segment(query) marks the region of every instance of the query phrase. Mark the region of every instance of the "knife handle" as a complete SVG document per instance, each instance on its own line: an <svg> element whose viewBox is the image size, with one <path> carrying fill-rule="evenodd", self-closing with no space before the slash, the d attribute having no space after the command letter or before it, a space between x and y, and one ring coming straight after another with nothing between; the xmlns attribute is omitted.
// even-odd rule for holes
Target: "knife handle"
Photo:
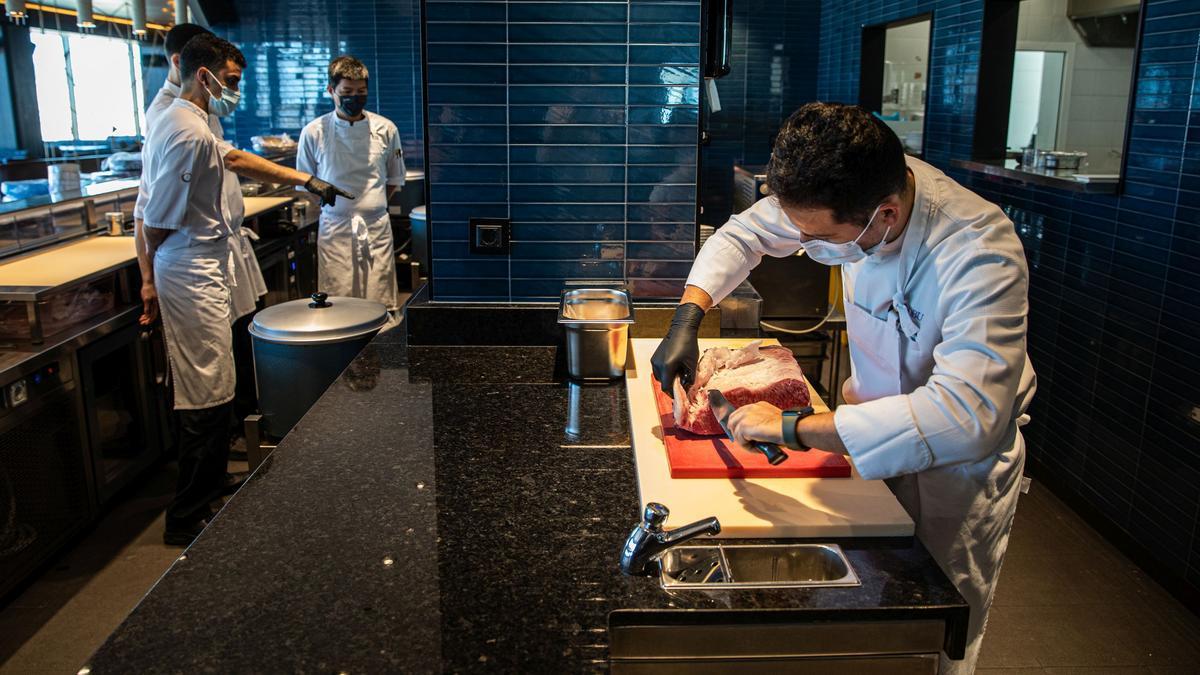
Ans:
<svg viewBox="0 0 1200 675"><path fill-rule="evenodd" d="M754 445L759 451L763 453L771 465L777 465L787 460L788 456L777 444L764 442L756 442Z"/></svg>

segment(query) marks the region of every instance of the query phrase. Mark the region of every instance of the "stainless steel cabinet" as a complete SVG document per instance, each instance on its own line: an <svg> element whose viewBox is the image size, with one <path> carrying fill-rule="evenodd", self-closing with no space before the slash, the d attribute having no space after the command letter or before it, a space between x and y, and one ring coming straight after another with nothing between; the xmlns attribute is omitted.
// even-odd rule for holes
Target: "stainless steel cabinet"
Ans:
<svg viewBox="0 0 1200 675"><path fill-rule="evenodd" d="M644 623L636 618L637 612L628 612L615 625L610 615L610 671L615 674L722 673L793 673L831 675L934 675L937 671L940 651L946 634L945 622L941 620L904 619L871 621L848 621L776 622L747 615L744 622L704 624L698 615L688 617L688 625L663 625L664 614L646 613Z"/></svg>
<svg viewBox="0 0 1200 675"><path fill-rule="evenodd" d="M158 370L152 350L155 336L134 323L80 347L77 356L88 441L99 500L103 504L162 455L164 434L170 430L163 425L161 392L165 379L165 371Z"/></svg>
<svg viewBox="0 0 1200 675"><path fill-rule="evenodd" d="M0 598L5 595L88 525L95 512L90 470L81 425L81 405L70 352L56 350L8 372L0 386Z"/></svg>

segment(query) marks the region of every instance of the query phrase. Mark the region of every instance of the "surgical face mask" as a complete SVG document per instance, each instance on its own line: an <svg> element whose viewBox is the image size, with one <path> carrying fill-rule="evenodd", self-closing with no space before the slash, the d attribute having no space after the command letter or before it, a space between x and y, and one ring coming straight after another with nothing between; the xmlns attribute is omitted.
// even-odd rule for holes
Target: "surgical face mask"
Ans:
<svg viewBox="0 0 1200 675"><path fill-rule="evenodd" d="M210 91L206 89L209 93L209 112L218 116L223 117L233 113L237 106L240 100L240 91L232 89L226 86L213 74L205 69L211 75L213 80L217 81L221 87L220 97L215 95Z"/></svg>
<svg viewBox="0 0 1200 675"><path fill-rule="evenodd" d="M362 113L365 108L367 101L367 94L360 95L339 95L337 103L340 110L347 116L352 118L357 117Z"/></svg>
<svg viewBox="0 0 1200 675"><path fill-rule="evenodd" d="M816 262L830 266L858 262L875 252L883 245L890 231L890 225L878 244L869 250L863 250L858 242L861 238L870 228L882 205L876 207L863 231L852 241L836 243L818 239L801 242L806 254Z"/></svg>

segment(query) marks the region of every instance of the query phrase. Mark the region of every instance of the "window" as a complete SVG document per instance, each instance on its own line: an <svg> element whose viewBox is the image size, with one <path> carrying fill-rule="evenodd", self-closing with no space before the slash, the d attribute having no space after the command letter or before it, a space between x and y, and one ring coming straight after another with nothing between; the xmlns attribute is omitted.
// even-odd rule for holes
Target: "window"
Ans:
<svg viewBox="0 0 1200 675"><path fill-rule="evenodd" d="M926 98L932 20L928 14L885 25L863 28L862 59L860 66L860 104L872 111L896 133L908 154L920 156L923 150Z"/></svg>
<svg viewBox="0 0 1200 675"><path fill-rule="evenodd" d="M34 71L43 142L50 143L68 141L102 141L113 136L141 137L141 112L144 108L140 63L141 59L140 46L136 41L50 30L33 30L30 35L34 46Z"/></svg>
<svg viewBox="0 0 1200 675"><path fill-rule="evenodd" d="M1006 158L1020 162L1020 168L1078 179L1075 174L1084 174L1089 182L1116 182L1121 173L1140 12L1139 0L1125 0L1103 3L1065 3L1060 0L1025 0L1020 3L1012 71L1012 86L1006 145Z"/></svg>

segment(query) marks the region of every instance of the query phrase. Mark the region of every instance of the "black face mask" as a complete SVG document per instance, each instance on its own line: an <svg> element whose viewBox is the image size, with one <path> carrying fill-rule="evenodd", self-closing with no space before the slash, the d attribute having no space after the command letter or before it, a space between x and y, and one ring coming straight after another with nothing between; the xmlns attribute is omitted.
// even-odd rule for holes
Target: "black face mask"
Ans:
<svg viewBox="0 0 1200 675"><path fill-rule="evenodd" d="M339 96L339 106L342 112L350 117L356 117L362 113L367 103L367 95Z"/></svg>

